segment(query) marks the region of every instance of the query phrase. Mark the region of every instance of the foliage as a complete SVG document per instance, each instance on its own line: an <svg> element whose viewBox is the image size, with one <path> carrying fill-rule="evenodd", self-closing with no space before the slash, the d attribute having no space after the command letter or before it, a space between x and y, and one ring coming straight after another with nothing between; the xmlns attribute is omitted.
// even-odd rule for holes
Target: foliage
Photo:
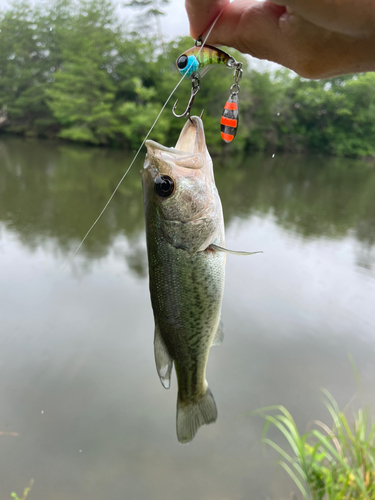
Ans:
<svg viewBox="0 0 375 500"><path fill-rule="evenodd" d="M116 4L111 0L57 0L35 7L30 0L18 0L0 14L0 131L34 136L59 137L66 140L101 145L113 145L137 149L180 77L175 68L175 59L193 43L187 36L166 44L162 40L159 19L168 0L130 0L125 2L125 13L133 13L120 23ZM201 81L201 89L194 102L193 113L198 114L205 108L204 120L207 142L212 152L265 150L293 152L314 152L342 156L375 156L375 74L371 73L332 78L328 80L308 81L284 69L271 74L252 70L245 66L240 95L240 127L235 141L228 146L220 138L220 117L233 81L232 73L221 67L214 67ZM182 120L174 118L170 112L171 105L178 98L177 113L185 107L190 94L190 82L184 79L156 125L152 137L163 142L169 139L171 146L177 138L182 126ZM143 26L146 18L154 28L131 31L131 21L136 18L134 12L141 13ZM240 53L229 50L238 60L244 60Z"/></svg>
<svg viewBox="0 0 375 500"><path fill-rule="evenodd" d="M319 421L314 422L319 429L310 430L301 436L292 416L283 406L276 406L263 408L254 412L264 417L266 421L263 432L263 440L278 452L282 458L280 463L295 483L305 499L318 500L341 500L362 499L370 500L375 498L375 422L371 424L368 412L360 409L354 414L354 425L350 425L348 420L328 391L323 390L326 397L325 404L333 420L332 430L325 424ZM287 441L292 451L291 455L272 440L266 437L268 429L271 424L280 431ZM271 414L274 410L279 411L277 415Z"/></svg>
<svg viewBox="0 0 375 500"><path fill-rule="evenodd" d="M23 495L20 499L15 492L11 493L11 497L15 500L26 500L27 497L29 493L34 482L34 479L31 479L29 483L28 487L25 488L23 492Z"/></svg>
<svg viewBox="0 0 375 500"><path fill-rule="evenodd" d="M372 92L375 87L375 73L369 73L347 77L337 77L329 80L315 81L308 81L298 78L292 80L288 92L289 98L295 109L294 113L295 117L292 132L304 149L331 154L351 156L374 156L375 121L370 118L375 110L375 100Z"/></svg>

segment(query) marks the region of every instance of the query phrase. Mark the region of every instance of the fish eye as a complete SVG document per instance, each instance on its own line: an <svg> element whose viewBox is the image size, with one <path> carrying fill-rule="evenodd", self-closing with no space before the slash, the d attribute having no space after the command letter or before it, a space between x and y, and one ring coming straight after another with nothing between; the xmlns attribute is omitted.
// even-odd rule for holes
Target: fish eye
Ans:
<svg viewBox="0 0 375 500"><path fill-rule="evenodd" d="M188 57L184 54L177 59L177 65L180 70L181 68L181 70L186 68L188 61Z"/></svg>
<svg viewBox="0 0 375 500"><path fill-rule="evenodd" d="M170 196L174 193L175 188L175 184L172 178L167 175L161 175L157 177L156 178L154 182L154 187L156 194L163 198L166 198Z"/></svg>

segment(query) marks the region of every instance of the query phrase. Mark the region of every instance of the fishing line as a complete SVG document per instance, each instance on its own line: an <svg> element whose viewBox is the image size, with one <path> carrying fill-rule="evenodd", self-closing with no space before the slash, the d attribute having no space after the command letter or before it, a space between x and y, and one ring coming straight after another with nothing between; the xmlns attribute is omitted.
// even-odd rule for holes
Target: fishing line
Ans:
<svg viewBox="0 0 375 500"><path fill-rule="evenodd" d="M173 95L185 77L183 75L174 88L165 102L156 118L141 144L129 166L121 178L107 202L100 213L87 232L84 237L59 273L61 275L72 261L93 229L104 213L128 173L133 165L147 139L155 126L165 108ZM199 49L198 54L200 53L204 46L216 23L225 8L223 8L219 13L213 22ZM17 329L9 339L3 343L3 348L11 343L19 333L26 321L26 319ZM50 294L56 284L55 280L45 298ZM187 69L188 70L190 68L191 64Z"/></svg>
<svg viewBox="0 0 375 500"><path fill-rule="evenodd" d="M130 170L133 165L150 134L154 128L166 106L177 89L185 77L185 75L183 75L174 88L165 102L152 125L142 142L129 166L121 178L110 197L106 203L102 210L85 235L70 258L66 263L60 273L63 273L68 265L78 252L82 246L86 239L102 216L118 190L121 184ZM219 13L213 22L208 32L203 41L197 54L198 55L202 50L217 21L221 15L224 9L224 7ZM185 73L189 70L193 63L193 61L188 67Z"/></svg>

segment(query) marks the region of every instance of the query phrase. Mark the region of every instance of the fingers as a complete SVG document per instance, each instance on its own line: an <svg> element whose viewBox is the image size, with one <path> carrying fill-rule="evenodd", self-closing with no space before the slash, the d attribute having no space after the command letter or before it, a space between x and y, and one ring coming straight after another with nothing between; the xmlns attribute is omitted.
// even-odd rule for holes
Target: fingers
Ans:
<svg viewBox="0 0 375 500"><path fill-rule="evenodd" d="M335 32L319 27L296 14L287 12L279 18L279 28L281 33L280 42L284 52L280 56L278 62L292 69L302 76L310 78L324 78L347 73L374 70L375 66L375 59L371 49L375 43L375 37L365 38L359 38Z"/></svg>
<svg viewBox="0 0 375 500"><path fill-rule="evenodd" d="M375 2L372 0L270 0L275 4L287 6L295 12L307 20L316 25L339 33L357 36L368 36L374 33L375 29Z"/></svg>
<svg viewBox="0 0 375 500"><path fill-rule="evenodd" d="M371 47L375 47L375 37L357 38L339 33L317 26L295 13L289 14L284 7L268 1L260 3L254 0L237 0L232 3L226 5L209 38L208 43L228 45L260 59L267 59L281 64L308 78L322 78L350 72L375 70L375 59Z"/></svg>
<svg viewBox="0 0 375 500"><path fill-rule="evenodd" d="M229 4L229 0L185 0L185 5L190 24L190 34L195 40L205 31L207 32L209 28L219 13L225 6Z"/></svg>
<svg viewBox="0 0 375 500"><path fill-rule="evenodd" d="M208 39L208 43L225 45L233 47L244 53L247 53L257 58L273 60L279 59L277 48L280 43L280 38L282 34L279 27L279 18L285 11L285 7L280 7L272 3L268 2L261 3L255 0L237 0L226 5L223 12L217 21ZM207 33L208 29L203 32L203 36Z"/></svg>

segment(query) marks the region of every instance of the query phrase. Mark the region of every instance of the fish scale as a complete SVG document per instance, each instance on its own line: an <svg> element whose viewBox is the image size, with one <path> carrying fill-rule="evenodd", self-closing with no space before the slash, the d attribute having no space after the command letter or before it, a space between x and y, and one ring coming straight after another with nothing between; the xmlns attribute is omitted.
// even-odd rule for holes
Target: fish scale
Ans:
<svg viewBox="0 0 375 500"><path fill-rule="evenodd" d="M152 295L152 302L154 310L162 313L158 315L158 324L169 353L173 360L178 378L180 399L194 399L195 394L202 394L205 383L205 370L210 346L215 332L211 324L216 324L220 316L221 302L224 284L224 255L208 256L201 252L193 256L183 250L175 249L167 245L158 256L152 256L150 260L150 288L154 288ZM202 305L202 309L196 309L195 304L198 300ZM193 374L196 380L196 384L191 384ZM176 262L175 250L180 254Z"/></svg>

